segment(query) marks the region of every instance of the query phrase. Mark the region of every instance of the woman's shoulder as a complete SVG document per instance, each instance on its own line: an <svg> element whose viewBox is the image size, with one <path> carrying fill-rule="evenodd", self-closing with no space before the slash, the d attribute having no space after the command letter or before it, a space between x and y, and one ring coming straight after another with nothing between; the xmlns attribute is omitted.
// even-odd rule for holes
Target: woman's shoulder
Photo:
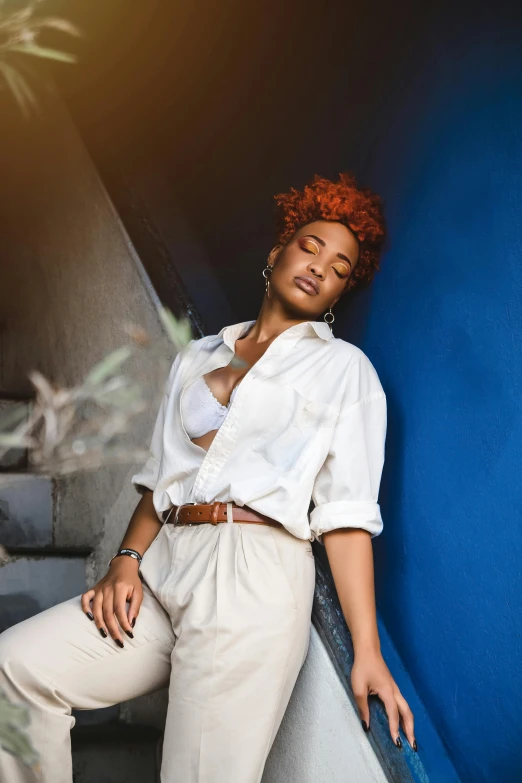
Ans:
<svg viewBox="0 0 522 783"><path fill-rule="evenodd" d="M340 337L335 337L330 341L334 354L339 358L344 358L348 361L364 364L371 363L367 354L358 346Z"/></svg>
<svg viewBox="0 0 522 783"><path fill-rule="evenodd" d="M339 337L335 337L331 342L336 359L345 363L346 371L358 384L361 384L373 393L385 394L376 369L369 357L362 349L354 344Z"/></svg>

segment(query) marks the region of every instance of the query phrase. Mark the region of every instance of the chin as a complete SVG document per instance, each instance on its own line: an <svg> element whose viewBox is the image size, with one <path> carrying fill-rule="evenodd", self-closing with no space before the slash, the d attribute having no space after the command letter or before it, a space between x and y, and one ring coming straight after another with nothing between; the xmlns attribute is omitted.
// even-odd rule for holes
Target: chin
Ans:
<svg viewBox="0 0 522 783"><path fill-rule="evenodd" d="M291 318L305 320L315 320L318 316L317 312L312 312L303 306L303 298L299 296L280 298L281 303L287 315ZM304 297L313 298L304 292L302 292Z"/></svg>

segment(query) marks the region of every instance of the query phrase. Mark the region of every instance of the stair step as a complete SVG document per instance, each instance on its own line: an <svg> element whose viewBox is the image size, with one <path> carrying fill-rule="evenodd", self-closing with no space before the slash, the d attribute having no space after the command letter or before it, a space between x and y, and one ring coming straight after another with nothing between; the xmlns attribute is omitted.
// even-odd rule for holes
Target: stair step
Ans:
<svg viewBox="0 0 522 783"><path fill-rule="evenodd" d="M23 408L24 419L27 420L32 404L33 400L25 395L8 394L10 395L0 394L0 423L4 420L4 416L9 416L19 408ZM20 470L28 467L28 454L27 449L11 449L0 457L0 471L9 470Z"/></svg>
<svg viewBox="0 0 522 783"><path fill-rule="evenodd" d="M147 744L153 742L161 741L163 737L163 732L155 726L134 724L118 720L101 724L87 725L76 725L71 731L71 739L73 750L85 744L93 744L122 745Z"/></svg>
<svg viewBox="0 0 522 783"><path fill-rule="evenodd" d="M7 628L52 606L82 593L86 591L85 556L70 553L65 556L50 550L46 552L40 552L36 555L17 555L0 566L0 633Z"/></svg>
<svg viewBox="0 0 522 783"><path fill-rule="evenodd" d="M120 721L115 721L97 726L75 726L71 732L73 767L73 783L80 783L138 783L145 781L152 783L159 781L159 773L161 762L162 732L153 727L144 725L126 724Z"/></svg>
<svg viewBox="0 0 522 783"><path fill-rule="evenodd" d="M16 556L22 555L30 557L39 558L59 557L60 558L86 558L92 553L93 549L87 546L69 547L61 547L52 545L40 547L18 546L10 546L6 547L9 555Z"/></svg>
<svg viewBox="0 0 522 783"><path fill-rule="evenodd" d="M0 474L0 543L7 547L42 547L51 545L53 536L54 494L54 482L50 478L28 474L18 473Z"/></svg>
<svg viewBox="0 0 522 783"><path fill-rule="evenodd" d="M76 720L75 729L78 732L80 728L88 727L104 725L105 726L118 720L120 713L120 703L116 705L104 708L88 710L77 710L73 709L72 713Z"/></svg>

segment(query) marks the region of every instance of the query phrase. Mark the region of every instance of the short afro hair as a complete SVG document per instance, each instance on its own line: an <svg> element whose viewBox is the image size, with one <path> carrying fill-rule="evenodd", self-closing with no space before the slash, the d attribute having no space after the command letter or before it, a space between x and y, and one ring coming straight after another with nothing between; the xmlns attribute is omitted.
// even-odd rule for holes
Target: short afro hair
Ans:
<svg viewBox="0 0 522 783"><path fill-rule="evenodd" d="M381 207L382 202L381 197L368 189L357 187L355 175L350 172L340 173L337 183L315 174L312 182L299 191L292 187L288 193L281 193L273 196L277 203L276 212L276 235L277 243L284 244L291 239L298 229L314 221L323 220L340 222L352 231L359 243L359 258L354 270L348 279L343 294L361 285L369 285L376 271L380 271L379 261L386 234L385 222Z"/></svg>

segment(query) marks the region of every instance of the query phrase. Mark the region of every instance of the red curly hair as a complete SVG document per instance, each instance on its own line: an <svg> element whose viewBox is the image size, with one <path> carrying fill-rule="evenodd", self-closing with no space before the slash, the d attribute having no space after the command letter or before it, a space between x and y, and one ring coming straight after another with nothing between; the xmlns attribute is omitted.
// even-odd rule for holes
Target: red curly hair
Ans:
<svg viewBox="0 0 522 783"><path fill-rule="evenodd" d="M305 186L303 190L299 191L292 187L289 193L281 193L273 196L277 203L276 212L276 231L277 243L285 244L295 233L301 227L315 221L324 220L340 222L352 231L359 243L359 258L354 270L349 278L343 293L351 290L360 284L369 285L376 271L380 271L379 261L386 234L385 222L381 208L381 197L366 188L358 188L354 174L350 172L342 172L337 183L315 174L311 184Z"/></svg>

